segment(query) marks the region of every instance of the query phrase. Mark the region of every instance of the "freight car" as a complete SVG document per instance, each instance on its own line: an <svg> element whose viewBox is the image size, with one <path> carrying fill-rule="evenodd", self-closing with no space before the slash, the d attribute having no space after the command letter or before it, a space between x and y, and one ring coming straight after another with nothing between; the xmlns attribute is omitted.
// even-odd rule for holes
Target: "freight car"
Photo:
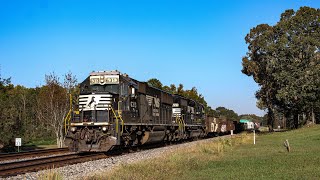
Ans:
<svg viewBox="0 0 320 180"><path fill-rule="evenodd" d="M222 135L231 134L231 131L235 132L235 128L237 123L236 121L232 121L225 119L227 118L218 117L220 118L212 117L207 117L206 122L206 130L207 136L212 137Z"/></svg>
<svg viewBox="0 0 320 180"><path fill-rule="evenodd" d="M92 72L80 85L80 91L78 107L78 111L73 111L71 120L65 140L65 144L73 151L107 151L117 146L128 147L133 147L153 143L179 141L185 139L192 139L206 136L205 115L203 105L191 99L169 93L151 86L147 83L138 81L118 71L101 71L97 72Z"/></svg>

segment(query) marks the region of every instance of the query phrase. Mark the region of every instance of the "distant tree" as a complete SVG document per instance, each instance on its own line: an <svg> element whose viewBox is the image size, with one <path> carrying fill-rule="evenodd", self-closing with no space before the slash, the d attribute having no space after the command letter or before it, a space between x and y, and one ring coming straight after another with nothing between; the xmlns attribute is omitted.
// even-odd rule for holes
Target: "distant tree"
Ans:
<svg viewBox="0 0 320 180"><path fill-rule="evenodd" d="M163 85L158 79L154 78L151 78L153 79L147 80L148 84L152 86L163 90L168 92L172 94L177 94L194 100L203 105L206 113L210 113L213 115L217 114L216 113L216 111L212 109L210 108L212 107L208 107L207 103L203 95L198 93L198 91L196 87L192 87L189 91L188 89L186 90L184 89L184 85L180 83L178 86L178 88L176 85L172 84L169 85L171 86Z"/></svg>
<svg viewBox="0 0 320 180"><path fill-rule="evenodd" d="M183 84L179 84L178 88L177 89L177 94L184 96L185 92L184 89L184 85Z"/></svg>
<svg viewBox="0 0 320 180"><path fill-rule="evenodd" d="M218 117L219 116L216 110L212 109L209 105L207 108L207 115L211 117Z"/></svg>
<svg viewBox="0 0 320 180"><path fill-rule="evenodd" d="M157 78L153 78L151 79L150 79L147 81L149 85L150 85L156 88L161 89L162 89L162 85L163 86L160 80L156 79Z"/></svg>
<svg viewBox="0 0 320 180"><path fill-rule="evenodd" d="M215 110L219 118L220 117L224 117L228 119L229 120L235 121L239 121L239 117L237 113L236 113L232 110L228 109L224 107L217 107L216 110Z"/></svg>
<svg viewBox="0 0 320 180"><path fill-rule="evenodd" d="M177 89L175 85L174 84L170 84L170 88L169 86L170 90L170 91L172 94L176 94L177 93Z"/></svg>
<svg viewBox="0 0 320 180"><path fill-rule="evenodd" d="M240 114L239 119L245 119L250 120L256 122L261 122L263 118L254 114L244 114L242 115L241 116Z"/></svg>
<svg viewBox="0 0 320 180"><path fill-rule="evenodd" d="M196 87L192 87L192 89L190 90L185 90L184 92L185 96L186 96L197 101L198 101L199 97Z"/></svg>
<svg viewBox="0 0 320 180"><path fill-rule="evenodd" d="M172 93L170 87L166 85L162 87L162 91L163 90L167 92Z"/></svg>

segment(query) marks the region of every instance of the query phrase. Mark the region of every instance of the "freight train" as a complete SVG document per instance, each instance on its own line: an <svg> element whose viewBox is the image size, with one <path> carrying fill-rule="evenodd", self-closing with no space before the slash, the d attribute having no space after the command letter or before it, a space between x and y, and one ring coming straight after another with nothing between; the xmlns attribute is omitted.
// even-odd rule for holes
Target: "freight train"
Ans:
<svg viewBox="0 0 320 180"><path fill-rule="evenodd" d="M214 127L217 123L212 121L208 122L203 105L191 99L178 95L169 93L160 89L151 86L147 83L138 81L118 71L100 71L98 72L92 72L80 85L80 92L78 102L78 111L73 111L71 121L66 136L65 143L71 151L86 152L90 151L105 152L118 146L125 147L132 147L154 143L162 143L178 141L188 139L194 139L204 137L209 133L219 132L218 128Z"/></svg>

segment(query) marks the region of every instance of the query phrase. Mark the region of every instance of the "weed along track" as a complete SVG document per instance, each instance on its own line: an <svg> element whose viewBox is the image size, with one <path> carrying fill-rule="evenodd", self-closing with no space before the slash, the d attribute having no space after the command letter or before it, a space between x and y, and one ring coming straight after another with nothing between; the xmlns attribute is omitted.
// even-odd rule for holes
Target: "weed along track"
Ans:
<svg viewBox="0 0 320 180"><path fill-rule="evenodd" d="M41 170L60 167L72 164L95 160L106 158L108 158L108 156L103 153L99 153L91 154L93 153L89 153L87 154L71 154L58 156L41 158L36 159L13 162L12 162L0 164L0 177L6 177L13 176L26 173L29 172L33 172Z"/></svg>
<svg viewBox="0 0 320 180"><path fill-rule="evenodd" d="M4 154L0 154L0 162L4 161L8 161L22 159L38 157L43 156L56 155L60 154L67 153L69 152L68 148L57 148L53 149L49 149L39 150L25 152L15 153Z"/></svg>

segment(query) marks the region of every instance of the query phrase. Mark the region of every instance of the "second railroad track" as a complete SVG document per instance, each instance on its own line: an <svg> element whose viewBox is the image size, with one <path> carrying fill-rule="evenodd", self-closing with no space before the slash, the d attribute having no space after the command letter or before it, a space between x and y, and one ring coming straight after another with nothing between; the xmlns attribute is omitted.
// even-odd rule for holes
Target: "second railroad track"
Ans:
<svg viewBox="0 0 320 180"><path fill-rule="evenodd" d="M55 168L73 164L99 159L108 158L108 156L103 153L90 153L86 154L69 154L57 156L40 158L27 160L18 161L5 163L0 164L0 177L6 177L13 176L30 172L40 171L41 170Z"/></svg>
<svg viewBox="0 0 320 180"><path fill-rule="evenodd" d="M37 150L25 152L16 153L0 154L0 162L5 161L17 160L21 159L32 158L43 156L46 156L55 155L67 153L69 152L68 148L56 148L54 149L49 149Z"/></svg>

